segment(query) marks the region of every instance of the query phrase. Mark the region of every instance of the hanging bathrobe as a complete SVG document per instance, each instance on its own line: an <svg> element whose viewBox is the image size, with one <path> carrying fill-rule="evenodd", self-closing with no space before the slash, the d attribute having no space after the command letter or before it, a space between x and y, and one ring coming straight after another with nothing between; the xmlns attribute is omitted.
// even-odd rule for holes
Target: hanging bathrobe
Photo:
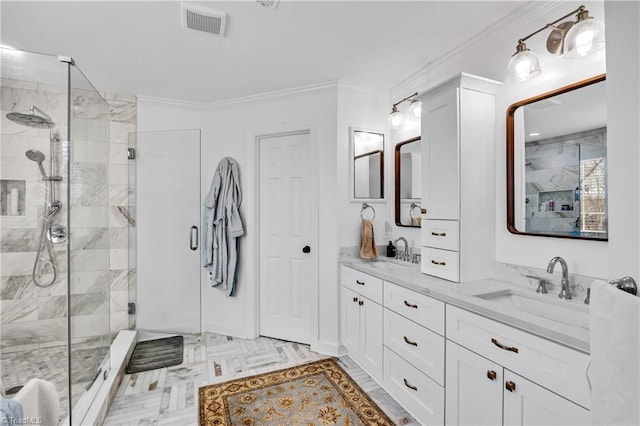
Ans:
<svg viewBox="0 0 640 426"><path fill-rule="evenodd" d="M236 273L239 251L239 237L244 234L244 230L239 212L242 196L239 180L239 172L237 163L232 157L225 157L220 161L214 175L210 189L204 200L202 232L203 238L202 258L203 266L208 272L211 285L220 289L228 296L234 296L236 281Z"/></svg>

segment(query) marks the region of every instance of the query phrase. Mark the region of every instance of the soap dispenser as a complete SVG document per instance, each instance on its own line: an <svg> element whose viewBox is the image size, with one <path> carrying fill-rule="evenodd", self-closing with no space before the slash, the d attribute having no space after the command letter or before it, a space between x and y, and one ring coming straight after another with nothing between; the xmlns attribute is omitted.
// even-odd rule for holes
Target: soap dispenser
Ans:
<svg viewBox="0 0 640 426"><path fill-rule="evenodd" d="M387 246L386 253L387 257L395 257L396 255L396 249L393 244L390 240Z"/></svg>

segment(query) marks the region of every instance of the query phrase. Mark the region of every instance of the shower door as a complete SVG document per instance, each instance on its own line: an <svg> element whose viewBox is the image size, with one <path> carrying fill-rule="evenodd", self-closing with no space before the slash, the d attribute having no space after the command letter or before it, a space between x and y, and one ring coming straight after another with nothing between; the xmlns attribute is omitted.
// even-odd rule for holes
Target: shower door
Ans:
<svg viewBox="0 0 640 426"><path fill-rule="evenodd" d="M138 329L167 332L200 333L200 230L200 129L175 131L137 132L136 150L137 256L137 287L136 320Z"/></svg>

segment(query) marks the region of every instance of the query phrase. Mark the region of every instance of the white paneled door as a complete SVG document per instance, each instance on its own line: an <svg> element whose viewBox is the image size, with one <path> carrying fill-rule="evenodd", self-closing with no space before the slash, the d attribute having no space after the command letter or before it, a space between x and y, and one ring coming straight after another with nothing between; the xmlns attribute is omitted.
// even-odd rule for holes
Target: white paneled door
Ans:
<svg viewBox="0 0 640 426"><path fill-rule="evenodd" d="M316 209L313 164L310 157L310 133L303 133L259 137L259 190L260 194L259 215L260 237L259 253L260 335L311 344L311 323L312 303L317 303L317 296L311 293L317 288L314 282L317 278L316 269L318 253L314 244L316 232Z"/></svg>
<svg viewBox="0 0 640 426"><path fill-rule="evenodd" d="M200 229L200 130L183 130L179 131L138 132L137 137L136 175L137 197L137 270L138 276L137 303L137 328L146 330L191 333L200 333Z"/></svg>

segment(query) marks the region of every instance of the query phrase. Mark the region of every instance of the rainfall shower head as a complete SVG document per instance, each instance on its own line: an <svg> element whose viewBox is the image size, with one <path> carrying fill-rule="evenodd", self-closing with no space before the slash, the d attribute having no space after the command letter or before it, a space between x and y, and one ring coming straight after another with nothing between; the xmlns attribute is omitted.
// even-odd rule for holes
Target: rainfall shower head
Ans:
<svg viewBox="0 0 640 426"><path fill-rule="evenodd" d="M18 124L29 127L33 128L44 129L52 129L55 125L51 118L39 108L34 105L30 109L30 113L28 114L16 112L11 112L6 114L6 117L10 120ZM36 115L35 113L37 111L42 115Z"/></svg>
<svg viewBox="0 0 640 426"><path fill-rule="evenodd" d="M28 159L37 163L43 178L43 180L46 180L47 176L42 163L45 159L45 155L40 151L32 149L31 149L25 152L25 154Z"/></svg>

